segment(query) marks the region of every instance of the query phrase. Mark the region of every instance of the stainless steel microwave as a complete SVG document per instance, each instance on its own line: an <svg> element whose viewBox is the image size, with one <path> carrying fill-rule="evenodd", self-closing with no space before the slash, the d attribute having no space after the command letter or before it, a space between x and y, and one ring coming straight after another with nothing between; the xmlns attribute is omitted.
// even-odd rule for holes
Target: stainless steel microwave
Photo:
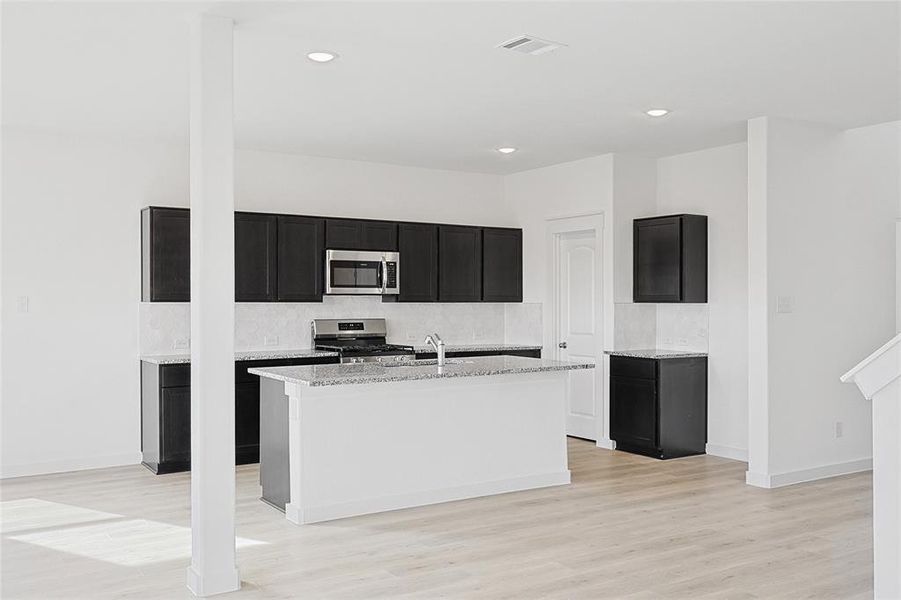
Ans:
<svg viewBox="0 0 901 600"><path fill-rule="evenodd" d="M325 293L335 295L390 295L399 293L399 252L327 250L325 265Z"/></svg>

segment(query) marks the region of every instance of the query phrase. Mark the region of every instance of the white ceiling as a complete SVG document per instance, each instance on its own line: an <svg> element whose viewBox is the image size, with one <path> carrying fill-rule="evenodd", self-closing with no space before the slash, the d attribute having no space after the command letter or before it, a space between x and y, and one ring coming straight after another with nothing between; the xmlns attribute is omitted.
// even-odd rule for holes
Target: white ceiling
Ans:
<svg viewBox="0 0 901 600"><path fill-rule="evenodd" d="M186 140L188 125L187 15L203 8L237 18L235 67L237 144L241 147L468 171L507 173L609 152L630 152L659 156L743 140L746 119L767 114L851 127L899 119L899 4L894 2L391 2L332 2L114 3L2 3L2 115L3 125L89 134ZM494 48L498 44L522 33L566 43L567 47L538 57ZM317 48L338 52L341 59L326 65L311 64L304 55ZM660 105L674 110L667 118L650 119L642 111ZM513 155L500 155L492 149L508 144L522 149Z"/></svg>

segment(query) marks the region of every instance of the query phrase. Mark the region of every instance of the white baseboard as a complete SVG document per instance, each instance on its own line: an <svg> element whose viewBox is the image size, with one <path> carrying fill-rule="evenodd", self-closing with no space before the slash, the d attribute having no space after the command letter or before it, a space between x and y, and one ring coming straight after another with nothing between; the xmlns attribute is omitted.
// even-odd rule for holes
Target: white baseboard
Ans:
<svg viewBox="0 0 901 600"><path fill-rule="evenodd" d="M2 465L1 479L84 470L141 464L142 456L140 452L122 454L91 457L71 458L45 462L14 465Z"/></svg>
<svg viewBox="0 0 901 600"><path fill-rule="evenodd" d="M744 462L748 462L748 450L744 448L733 447L724 445L712 444L708 443L705 448L706 454L723 458Z"/></svg>
<svg viewBox="0 0 901 600"><path fill-rule="evenodd" d="M773 474L755 473L750 471L746 472L746 483L753 486L770 489L801 483L872 470L873 460L870 458L838 463L800 470Z"/></svg>
<svg viewBox="0 0 901 600"><path fill-rule="evenodd" d="M615 450L616 446L616 442L609 439L604 438L596 440L596 446L602 448L610 450Z"/></svg>
<svg viewBox="0 0 901 600"><path fill-rule="evenodd" d="M570 470L548 473L434 490L419 491L391 496L370 498L337 504L303 507L290 501L285 508L286 518L293 523L302 524L319 522L348 517L439 503L532 489L569 484L571 480Z"/></svg>

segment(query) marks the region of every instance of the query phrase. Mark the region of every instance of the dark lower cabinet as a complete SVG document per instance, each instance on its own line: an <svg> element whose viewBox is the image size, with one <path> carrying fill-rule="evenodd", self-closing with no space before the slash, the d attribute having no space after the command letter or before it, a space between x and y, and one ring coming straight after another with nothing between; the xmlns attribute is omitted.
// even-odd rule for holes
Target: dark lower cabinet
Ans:
<svg viewBox="0 0 901 600"><path fill-rule="evenodd" d="M237 212L235 216L235 302L256 302L275 301L277 297L277 218L273 215Z"/></svg>
<svg viewBox="0 0 901 600"><path fill-rule="evenodd" d="M478 302L482 300L482 228L474 227L439 225L439 302Z"/></svg>
<svg viewBox="0 0 901 600"><path fill-rule="evenodd" d="M191 453L190 364L159 365L147 362L141 362L142 463L156 474L162 474L189 470ZM235 460L237 465L259 462L260 426L260 378L247 372L247 368L260 367L334 363L339 361L337 357L319 357L260 361L243 361L235 363Z"/></svg>
<svg viewBox="0 0 901 600"><path fill-rule="evenodd" d="M403 223L398 226L398 247L402 259L400 263L400 292L395 300L402 302L434 302L438 300L438 226L429 224L411 224Z"/></svg>
<svg viewBox="0 0 901 600"><path fill-rule="evenodd" d="M482 261L483 267L482 300L490 302L522 302L522 229L484 228L483 233L483 256Z"/></svg>
<svg viewBox="0 0 901 600"><path fill-rule="evenodd" d="M616 443L617 449L662 459L666 459L705 453L707 434L707 357L697 357L655 359L612 356L610 360L610 423L611 437Z"/></svg>

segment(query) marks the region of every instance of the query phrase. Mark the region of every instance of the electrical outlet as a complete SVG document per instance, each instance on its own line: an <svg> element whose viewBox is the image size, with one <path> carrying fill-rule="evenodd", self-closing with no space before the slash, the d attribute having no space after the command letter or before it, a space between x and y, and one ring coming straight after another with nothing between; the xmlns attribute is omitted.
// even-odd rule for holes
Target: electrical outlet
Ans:
<svg viewBox="0 0 901 600"><path fill-rule="evenodd" d="M413 342L415 342L420 339L416 334L412 333L408 333L406 336L406 341Z"/></svg>
<svg viewBox="0 0 901 600"><path fill-rule="evenodd" d="M264 345L267 346L276 346L279 344L279 340L278 336L265 336L264 339Z"/></svg>
<svg viewBox="0 0 901 600"><path fill-rule="evenodd" d="M776 300L776 312L786 314L793 312L793 307L794 301L791 296L778 296Z"/></svg>
<svg viewBox="0 0 901 600"><path fill-rule="evenodd" d="M188 349L190 345L190 338L177 338L174 342L174 349L179 350Z"/></svg>
<svg viewBox="0 0 901 600"><path fill-rule="evenodd" d="M843 421L836 421L834 424L834 437L837 439L843 437Z"/></svg>
<svg viewBox="0 0 901 600"><path fill-rule="evenodd" d="M688 342L687 338L680 338L678 341L679 346L685 348L683 347L687 347L688 343Z"/></svg>

